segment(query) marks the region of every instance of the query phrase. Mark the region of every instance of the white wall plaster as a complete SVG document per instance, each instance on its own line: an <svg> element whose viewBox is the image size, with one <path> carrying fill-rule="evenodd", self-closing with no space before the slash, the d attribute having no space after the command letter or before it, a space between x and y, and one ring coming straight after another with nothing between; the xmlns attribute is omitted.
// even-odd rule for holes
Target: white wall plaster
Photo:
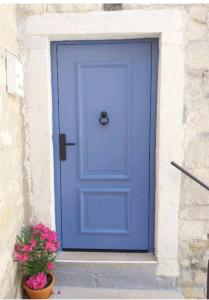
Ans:
<svg viewBox="0 0 209 300"><path fill-rule="evenodd" d="M138 38L143 37L160 37L160 42L157 111L156 197L156 220L155 245L158 262L158 275L169 276L178 276L177 254L178 250L178 217L180 186L181 175L175 169L170 166L170 161L174 160L181 164L182 158L182 122L184 73L183 66L182 25L181 11L152 9L153 10L138 10L111 12L104 11L81 13L56 13L31 16L25 19L21 26L20 31L21 46L23 55L22 60L25 66L26 80L25 85L26 93L24 101L27 108L24 112L27 148L27 161L25 165L31 181L30 185L29 200L33 208L34 220L40 220L54 227L55 219L54 195L53 153L52 136L52 108L50 58L50 41L63 40L96 39Z"/></svg>
<svg viewBox="0 0 209 300"><path fill-rule="evenodd" d="M0 250L0 299L12 299L21 297L21 280L18 269L18 265L13 258L15 238L19 234L23 224L25 222L24 209L23 176L22 167L22 151L23 147L22 142L22 126L21 99L7 93L7 84L6 51L7 49L19 56L17 36L16 11L15 5L8 5L0 3L0 66Z"/></svg>

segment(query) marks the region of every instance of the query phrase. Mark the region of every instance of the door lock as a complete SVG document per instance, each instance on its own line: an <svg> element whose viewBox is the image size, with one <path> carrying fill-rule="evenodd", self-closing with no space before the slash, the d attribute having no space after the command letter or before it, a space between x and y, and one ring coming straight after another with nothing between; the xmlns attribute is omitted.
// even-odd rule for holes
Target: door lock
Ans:
<svg viewBox="0 0 209 300"><path fill-rule="evenodd" d="M66 159L66 146L74 146L77 144L73 143L67 143L66 140L66 134L61 133L60 135L59 133L59 145L60 155L60 159L61 161L65 161Z"/></svg>

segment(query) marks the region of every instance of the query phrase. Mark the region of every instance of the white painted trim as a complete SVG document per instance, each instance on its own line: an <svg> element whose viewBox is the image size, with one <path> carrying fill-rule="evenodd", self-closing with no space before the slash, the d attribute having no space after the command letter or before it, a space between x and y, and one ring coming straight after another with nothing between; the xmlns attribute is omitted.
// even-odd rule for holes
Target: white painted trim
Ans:
<svg viewBox="0 0 209 300"><path fill-rule="evenodd" d="M52 137L52 106L50 60L50 40L109 39L123 38L160 37L160 53L158 91L156 176L156 230L155 237L156 255L158 262L158 274L166 276L178 276L178 263L177 259L178 249L178 218L180 183L181 175L170 166L171 159L181 164L182 158L182 149L181 145L182 135L183 87L184 73L183 64L182 29L182 19L181 12L175 10L157 9L151 10L134 10L114 12L98 12L78 13L46 14L31 16L25 19L21 26L19 34L23 54L22 58L25 68L25 87L26 91L24 108L26 143L26 156L25 165L29 188L28 198L33 209L33 220L39 220L54 226L55 219L54 196L53 156Z"/></svg>
<svg viewBox="0 0 209 300"><path fill-rule="evenodd" d="M66 252L60 251L57 255L57 262L69 262L76 263L74 262L83 263L87 263L89 262L98 264L96 263L125 264L157 264L157 261L153 253L139 253L121 252L118 253L114 252L115 253L107 252L76 252L70 251Z"/></svg>
<svg viewBox="0 0 209 300"><path fill-rule="evenodd" d="M158 263L156 259L156 261L136 261L126 261L108 260L96 260L98 261L92 260L77 260L61 259L57 259L56 262L60 262L81 263L91 263L100 264L104 263L113 264L156 264Z"/></svg>
<svg viewBox="0 0 209 300"><path fill-rule="evenodd" d="M68 39L77 38L91 39L97 36L101 39L105 37L110 38L120 38L125 35L127 37L139 35L147 36L154 35L164 32L180 32L182 27L180 11L160 10L139 10L126 10L114 12L107 12L101 11L97 12L75 13L49 14L31 16L27 18L27 24L24 28L24 33L27 35L49 36L53 40L58 39L63 40L63 37Z"/></svg>

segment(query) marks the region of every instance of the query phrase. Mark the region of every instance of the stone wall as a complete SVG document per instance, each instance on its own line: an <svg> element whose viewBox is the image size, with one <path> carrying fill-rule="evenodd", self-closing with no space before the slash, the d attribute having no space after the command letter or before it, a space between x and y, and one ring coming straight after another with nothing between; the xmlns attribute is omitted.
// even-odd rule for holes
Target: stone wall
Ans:
<svg viewBox="0 0 209 300"><path fill-rule="evenodd" d="M0 176L0 298L16 298L19 294L19 280L17 267L17 263L13 263L13 248L16 235L22 226L24 214L23 213L23 198L22 175L22 128L21 105L21 99L14 97L8 95L6 91L5 53L6 48L18 54L17 32L16 19L16 12L15 5L0 5L0 91Z"/></svg>
<svg viewBox="0 0 209 300"><path fill-rule="evenodd" d="M209 113L209 5L151 5L125 4L124 9L130 10L139 9L150 10L154 8L165 9L169 8L181 11L184 17L184 36L185 84L184 107L184 117L182 127L184 134L183 144L184 150L184 166L195 175L201 178L205 182L209 183L209 123L208 119ZM177 283L184 289L185 298L201 298L205 297L207 259L209 258L209 245L208 241L209 231L209 193L186 177L182 175L181 190L181 195L179 213L179 255L180 275ZM57 5L53 4L46 4L42 5L17 5L17 12L18 22L22 22L29 15L57 12L75 12L79 11L84 12L94 10L102 10L103 8L101 4L80 5L76 4ZM14 105L18 105L18 100Z"/></svg>
<svg viewBox="0 0 209 300"><path fill-rule="evenodd" d="M183 144L184 148L184 165L188 170L208 184L209 184L209 6L202 5L190 7L185 10L185 43L184 47L185 51L185 78L184 117L184 140ZM181 273L180 274L179 283L184 287L185 297L196 298L203 298L206 294L206 275L207 261L209 258L209 245L208 241L209 235L209 192L184 176L182 176L181 195L181 202L179 215L180 221L179 244L179 260Z"/></svg>

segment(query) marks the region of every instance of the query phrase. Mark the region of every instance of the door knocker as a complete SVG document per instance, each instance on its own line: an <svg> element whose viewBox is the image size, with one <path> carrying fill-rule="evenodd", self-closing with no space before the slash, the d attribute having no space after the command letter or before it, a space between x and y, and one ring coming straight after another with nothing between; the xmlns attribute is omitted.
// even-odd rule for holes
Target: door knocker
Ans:
<svg viewBox="0 0 209 300"><path fill-rule="evenodd" d="M108 114L106 111L102 111L100 114L99 121L100 124L104 126L108 124L109 123L109 119Z"/></svg>

